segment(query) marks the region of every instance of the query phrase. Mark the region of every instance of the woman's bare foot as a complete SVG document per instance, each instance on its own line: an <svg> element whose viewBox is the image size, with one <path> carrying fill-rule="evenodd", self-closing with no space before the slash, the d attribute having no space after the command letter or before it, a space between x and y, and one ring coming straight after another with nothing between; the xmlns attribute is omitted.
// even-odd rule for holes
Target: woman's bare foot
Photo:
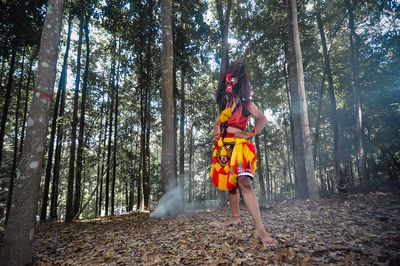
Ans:
<svg viewBox="0 0 400 266"><path fill-rule="evenodd" d="M259 238L265 247L273 247L277 246L278 242L274 239L264 230L263 231L263 232L258 233L257 230L254 234L254 237Z"/></svg>
<svg viewBox="0 0 400 266"><path fill-rule="evenodd" d="M224 228L228 226L241 224L241 220L240 217L232 216L234 217L232 217L226 221L221 224L220 227Z"/></svg>

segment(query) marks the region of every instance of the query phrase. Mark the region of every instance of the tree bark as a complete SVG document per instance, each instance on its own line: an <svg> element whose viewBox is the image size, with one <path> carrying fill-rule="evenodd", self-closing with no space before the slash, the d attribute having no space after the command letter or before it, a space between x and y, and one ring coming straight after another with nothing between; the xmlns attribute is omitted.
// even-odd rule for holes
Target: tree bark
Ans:
<svg viewBox="0 0 400 266"><path fill-rule="evenodd" d="M14 48L12 51L10 66L8 81L6 89L5 101L4 103L2 117L0 131L0 166L1 168L4 140L4 138L9 107L11 101L11 97L13 78L15 69L15 65L16 51Z"/></svg>
<svg viewBox="0 0 400 266"><path fill-rule="evenodd" d="M115 61L113 61L112 70L111 69L112 81L111 88L109 92L111 100L111 103L109 111L109 130L108 137L107 158L106 168L105 193L105 215L108 216L109 202L109 197L110 191L109 193L110 179L110 171L111 157L112 149L111 151L112 145L112 134L113 118L114 100L113 89L114 85L113 78L114 80L115 70Z"/></svg>
<svg viewBox="0 0 400 266"><path fill-rule="evenodd" d="M259 169L258 175L260 184L260 202L262 203L266 202L266 198L265 187L263 176L263 170L262 157L261 155L258 159ZM256 149L259 153L261 151L260 148L260 143L258 135L255 136Z"/></svg>
<svg viewBox="0 0 400 266"><path fill-rule="evenodd" d="M85 119L86 108L87 88L87 81L89 69L90 61L90 51L89 28L89 23L90 17L88 14L85 18L84 29L85 33L86 51L86 59L84 72L83 79L81 98L80 119L79 123L78 144L77 151L76 170L76 174L74 196L73 211L75 218L81 207L81 184L83 165L84 141Z"/></svg>
<svg viewBox="0 0 400 266"><path fill-rule="evenodd" d="M173 43L171 23L171 0L161 0L162 39L163 52L162 57L162 88L161 92L162 98L162 113L161 111L162 128L161 177L162 192L165 194L168 190L177 186L176 174L174 166L174 158L177 156L174 153L174 125L173 116L174 112L173 103Z"/></svg>
<svg viewBox="0 0 400 266"><path fill-rule="evenodd" d="M185 191L184 186L184 179L185 175L184 166L184 138L185 116L185 83L184 85L185 77L185 72L184 67L182 64L181 71L181 100L180 121L180 142L179 146L180 148L179 167L180 165L179 174L179 190L182 197L183 200L184 198Z"/></svg>
<svg viewBox="0 0 400 266"><path fill-rule="evenodd" d="M48 120L56 72L56 65L58 53L58 44L62 19L64 2L63 0L49 0L48 6L48 10L43 29L40 48L39 57L38 71L34 94L31 105L28 119L27 138L24 146L15 187L15 192L12 202L8 223L4 235L3 243L1 251L0 259L4 264L15 265L23 265L31 263L32 255L32 248L31 246L34 234L34 225L37 206L39 197L40 177L42 170L48 125Z"/></svg>
<svg viewBox="0 0 400 266"><path fill-rule="evenodd" d="M367 186L369 183L369 178L367 170L366 162L365 141L363 115L363 110L362 106L360 85L359 78L359 51L360 41L355 29L354 18L354 7L355 3L351 6L350 0L344 0L348 12L349 18L349 28L350 32L349 37L351 53L352 72L353 76L353 82L352 86L355 99L356 111L357 115L356 120L356 131L358 150L358 154L359 166L361 173L360 180L364 181Z"/></svg>
<svg viewBox="0 0 400 266"><path fill-rule="evenodd" d="M228 45L229 26L230 14L232 6L232 0L227 0L227 6L225 11L225 15L224 17L222 0L216 0L216 4L218 16L218 19L220 23L220 30L222 42L222 46L221 65L220 74L222 77L223 73L225 73L227 68L229 64L228 49Z"/></svg>
<svg viewBox="0 0 400 266"><path fill-rule="evenodd" d="M71 138L70 152L69 161L69 167L68 178L67 193L66 206L65 221L66 223L71 222L74 216L74 209L73 200L74 192L75 170L76 140L77 136L77 132L76 132L78 120L79 89L80 84L81 66L81 53L83 32L84 22L84 18L83 1L81 0L81 12L79 20L79 34L77 56L77 66L76 73L74 102L72 123Z"/></svg>
<svg viewBox="0 0 400 266"><path fill-rule="evenodd" d="M267 181L266 188L267 186L266 193L266 198L270 203L272 199L272 188L270 174L269 162L268 155L268 151L267 140L268 139L264 138L264 145L265 149L264 153L265 157L266 177L266 183Z"/></svg>
<svg viewBox="0 0 400 266"><path fill-rule="evenodd" d="M297 17L297 13L296 0L287 0L287 1L289 40L289 57L291 92L293 102L291 103L297 118L298 124L295 121L295 136L300 137L299 139L296 139L296 147L301 146L303 147L302 152L296 149L296 165L297 163L304 165L306 176L300 174L301 189L298 195L302 198L306 197L309 195L311 199L315 200L319 199L318 188L315 177L314 165L312 151L311 139L309 127L306 98L304 83L303 66L301 50Z"/></svg>
<svg viewBox="0 0 400 266"><path fill-rule="evenodd" d="M119 95L119 89L120 61L119 62L118 60L117 74L115 90L115 110L114 131L114 136L113 157L113 174L112 178L111 197L111 215L114 215L115 209L115 187L116 181L117 159L117 149L118 139L117 135L118 125L118 117ZM119 44L119 49L118 47L119 53L119 57L118 59L120 60L120 42Z"/></svg>
<svg viewBox="0 0 400 266"><path fill-rule="evenodd" d="M192 201L192 191L193 187L192 183L192 167L193 149L193 124L192 122L190 130L189 147L189 181L188 198L190 204Z"/></svg>

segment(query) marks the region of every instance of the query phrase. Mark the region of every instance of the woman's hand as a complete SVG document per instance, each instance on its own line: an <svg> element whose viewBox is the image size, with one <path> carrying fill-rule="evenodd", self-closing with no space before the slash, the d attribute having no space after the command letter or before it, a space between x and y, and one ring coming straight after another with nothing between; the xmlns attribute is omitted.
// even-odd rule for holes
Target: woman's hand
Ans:
<svg viewBox="0 0 400 266"><path fill-rule="evenodd" d="M238 131L237 133L236 131L234 137L237 138L245 138L247 141L250 137L250 136L246 134L242 131Z"/></svg>
<svg viewBox="0 0 400 266"><path fill-rule="evenodd" d="M218 141L220 137L220 133L218 129L218 132L214 131L214 137L216 141Z"/></svg>

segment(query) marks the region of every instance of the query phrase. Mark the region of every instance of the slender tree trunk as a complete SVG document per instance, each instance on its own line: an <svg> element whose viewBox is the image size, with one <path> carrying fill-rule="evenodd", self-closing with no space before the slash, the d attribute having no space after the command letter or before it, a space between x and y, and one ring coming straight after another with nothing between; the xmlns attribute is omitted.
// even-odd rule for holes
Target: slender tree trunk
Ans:
<svg viewBox="0 0 400 266"><path fill-rule="evenodd" d="M286 148L286 155L288 171L290 186L290 195L292 198L294 186L293 184L291 168L290 157L290 148L289 139L287 131L287 122L284 123L284 128Z"/></svg>
<svg viewBox="0 0 400 266"><path fill-rule="evenodd" d="M192 201L192 192L193 188L192 181L192 167L193 149L193 124L192 122L190 130L189 147L189 181L188 198L190 204Z"/></svg>
<svg viewBox="0 0 400 266"><path fill-rule="evenodd" d="M51 177L51 173L53 158L54 144L55 140L57 120L58 118L59 105L61 97L61 86L58 86L58 88L56 96L56 102L54 107L51 132L50 138L49 149L47 160L46 171L45 181L43 191L43 196L41 209L40 220L42 222L46 220L48 200L49 200L49 190ZM62 75L66 73L61 73L61 77L60 80L63 78ZM64 65L63 68L64 70Z"/></svg>
<svg viewBox="0 0 400 266"><path fill-rule="evenodd" d="M118 60L117 74L115 90L115 111L114 132L114 136L113 157L113 175L112 179L111 198L111 215L114 215L115 209L115 188L116 180L117 160L116 156L117 154L117 146L118 140L117 136L118 124L118 116L119 96L119 77L120 73L119 69L120 67L120 63ZM120 57L120 53L119 51L119 59ZM120 51L120 47L118 50Z"/></svg>
<svg viewBox="0 0 400 266"><path fill-rule="evenodd" d="M61 114L60 102L62 97L61 95L64 93L63 102L65 102L65 91L67 79L67 75L69 51L70 47L71 31L72 15L69 15L68 22L68 27L67 40L62 69L56 97L56 102L54 106L50 141L46 169L45 185L44 188L41 212L40 221L45 221L46 219L48 200L49 188L51 176L52 164L55 137L57 133L56 151L55 160L55 165L60 164L61 140L61 131L60 127L62 127L58 117L60 111ZM58 179L55 178L59 175L55 173L59 170L58 166L54 170L53 174L52 191L50 196L51 200L50 212L50 216L53 220L57 218L56 210L58 194L56 191L58 192ZM62 103L62 108L64 108L64 103ZM58 123L58 129L56 128Z"/></svg>
<svg viewBox="0 0 400 266"><path fill-rule="evenodd" d="M104 117L105 123L104 130L103 147L102 151L101 168L101 176L100 185L99 192L100 190L99 203L99 216L101 216L101 211L103 199L103 186L104 180L105 164L106 152L107 138L108 122L108 118L107 116L109 108L109 97L107 98L107 102L105 102L105 90L103 87L103 102L106 106L106 111Z"/></svg>
<svg viewBox="0 0 400 266"><path fill-rule="evenodd" d="M184 167L184 138L185 116L185 86L184 82L185 78L185 73L184 66L182 66L181 71L181 96L180 125L180 145L179 143L180 149L180 164L179 162L180 167L179 174L180 172L179 179L179 189L183 200L184 198L185 191L184 186L184 178L185 174Z"/></svg>
<svg viewBox="0 0 400 266"><path fill-rule="evenodd" d="M265 149L264 153L265 157L266 178L267 186L266 184L267 189L266 193L266 197L269 202L271 202L272 197L271 195L272 191L271 186L272 188L271 184L270 171L269 165L268 152L267 141L265 137L264 139L264 145Z"/></svg>
<svg viewBox="0 0 400 266"><path fill-rule="evenodd" d="M261 155L258 159L259 169L258 175L260 184L260 199L261 203L262 203L266 202L266 198L265 187L263 176L263 168L262 157ZM256 149L259 153L261 151L260 148L260 143L258 135L255 136Z"/></svg>
<svg viewBox="0 0 400 266"><path fill-rule="evenodd" d="M344 0L348 12L349 18L349 28L350 32L349 36L351 53L351 58L353 77L353 92L355 99L356 111L357 115L356 124L356 131L358 150L358 154L359 166L361 173L360 179L365 181L365 185L369 185L369 178L367 170L366 162L365 141L364 131L363 112L361 97L361 92L359 78L359 51L360 41L355 29L354 18L354 7L355 3L352 5L349 0Z"/></svg>
<svg viewBox="0 0 400 266"><path fill-rule="evenodd" d="M300 176L302 183L307 182L301 185L301 190L299 194L300 197L307 197L308 193L311 199L315 200L319 199L318 188L315 177L314 165L312 152L311 139L309 127L306 98L304 83L303 67L297 18L297 13L296 0L287 0L289 39L289 52L290 78L292 97L293 102L291 107L296 109L296 116L298 116L299 123L299 127L295 126L295 131L301 131L295 135L301 136L300 143L296 142L296 147L300 145L297 144L303 145L303 152L295 155L299 158L297 161L304 165L306 176ZM299 151L296 148L296 153Z"/></svg>
<svg viewBox="0 0 400 266"><path fill-rule="evenodd" d="M56 72L56 65L58 53L58 45L64 4L64 0L49 0L48 6L51 7L52 12L48 12L45 21L42 34L39 56L38 72L35 87L35 91L29 114L27 135L19 168L19 173L16 181L15 192L12 201L8 223L4 235L0 257L0 259L4 264L15 265L23 265L31 263L32 255L32 248L31 246L34 234L34 225L37 206L39 197L40 177L42 170L42 166L48 126L48 120Z"/></svg>
<svg viewBox="0 0 400 266"><path fill-rule="evenodd" d="M110 179L110 171L111 157L112 149L111 151L112 145L112 133L113 119L114 99L113 90L112 88L110 94L111 99L111 103L109 113L110 111L109 118L109 124L108 143L107 154L106 173L105 202L105 215L108 216L109 202L109 197L110 191L109 193ZM116 70L112 70L112 76L114 76L114 71ZM114 67L115 62L113 62L113 64L112 68L116 68ZM111 85L112 87L113 89L113 85Z"/></svg>
<svg viewBox="0 0 400 266"><path fill-rule="evenodd" d="M3 110L1 123L0 132L0 166L1 168L3 149L3 145L7 119L9 108L9 107L11 100L11 96L13 79L15 68L16 49L13 49L12 52L10 65L8 81L6 89L5 101L3 106Z"/></svg>
<svg viewBox="0 0 400 266"><path fill-rule="evenodd" d="M220 73L221 76L225 73L227 68L229 64L228 50L228 42L229 26L230 14L232 6L232 0L227 0L227 6L224 15L222 0L216 0L216 4L218 16L218 18L220 25L220 30L222 42L221 68Z"/></svg>
<svg viewBox="0 0 400 266"><path fill-rule="evenodd" d="M325 70L327 77L329 86L328 90L331 102L331 107L330 105L331 113L331 119L334 141L333 145L334 145L333 155L334 159L335 179L339 180L339 183L341 183L342 177L340 176L339 153L339 128L337 118L336 101L334 89L333 84L333 80L330 65L330 61L328 53L327 45L321 17L321 15L318 11L317 16L317 21L320 34L323 51L324 56Z"/></svg>
<svg viewBox="0 0 400 266"><path fill-rule="evenodd" d="M84 141L85 119L86 106L87 90L87 79L89 70L90 60L90 54L89 31L89 21L90 17L87 15L85 18L84 29L85 33L86 49L86 59L83 80L81 98L80 118L79 125L78 142L77 153L75 181L74 200L73 204L73 208L74 218L78 214L81 207L81 185L83 165Z"/></svg>
<svg viewBox="0 0 400 266"><path fill-rule="evenodd" d="M22 83L24 71L24 69L25 49L24 48L22 59L21 67L21 71L18 89L17 96L17 101L15 117L14 143L13 159L9 184L9 188L7 202L6 211L5 224L7 224L9 212L10 210L13 193L14 183L17 164L18 144L19 122L19 109L21 97Z"/></svg>
<svg viewBox="0 0 400 266"><path fill-rule="evenodd" d="M323 98L323 91L325 83L326 73L325 69L323 75L323 76L319 93L319 97L317 111L316 123L315 130L314 141L313 152L313 156L314 162L316 162L319 144L320 133L320 126L321 114ZM321 187L322 191L326 190L325 184L322 179L322 175L318 175L320 176ZM319 159L319 165L321 165L321 159Z"/></svg>
<svg viewBox="0 0 400 266"><path fill-rule="evenodd" d="M292 193L297 190L297 187L299 183L299 178L297 175L296 166L295 145L294 125L293 116L293 112L291 104L291 100L290 96L289 85L287 69L287 63L286 58L288 57L287 54L287 50L289 49L285 49L284 54L285 52L285 61L283 69L284 75L286 92L289 111L289 123L290 127L291 143L291 149L293 161L294 171L294 183L295 184L291 183L291 187ZM290 163L289 158L288 156L288 161L289 167L290 169ZM285 44L285 48L287 48L286 46ZM295 187L296 185L296 189L295 191ZM289 157L289 152L288 155Z"/></svg>
<svg viewBox="0 0 400 266"><path fill-rule="evenodd" d="M79 92L81 69L81 54L82 42L84 23L84 19L83 0L81 0L81 12L79 20L79 35L77 57L77 65L75 85L75 93L74 100L73 115L71 135L71 140L69 162L68 182L67 189L67 197L66 206L65 221L66 223L71 222L74 216L73 198L74 194L75 169L76 141L77 135L76 128L77 130L78 116Z"/></svg>
<svg viewBox="0 0 400 266"><path fill-rule="evenodd" d="M162 190L164 194L170 189L177 186L176 174L174 166L174 158L177 156L174 153L174 125L173 116L174 112L173 103L173 43L171 23L171 0L161 0L162 37L163 54L162 55L162 65L163 69L162 74L162 88L161 92L162 98L162 112L161 110L162 129L161 178Z"/></svg>

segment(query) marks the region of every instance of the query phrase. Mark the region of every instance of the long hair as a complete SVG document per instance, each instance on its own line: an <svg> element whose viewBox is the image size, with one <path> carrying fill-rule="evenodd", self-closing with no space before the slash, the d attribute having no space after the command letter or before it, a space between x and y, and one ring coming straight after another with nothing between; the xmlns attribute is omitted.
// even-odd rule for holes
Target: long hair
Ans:
<svg viewBox="0 0 400 266"><path fill-rule="evenodd" d="M247 73L247 69L246 65L243 60L238 60L228 67L226 73L222 74L220 79L218 88L216 94L216 99L218 107L220 112L225 109L228 103L230 103L233 97L239 99L239 102L242 106L242 113L245 117L249 115L247 108L247 104L250 100L251 91ZM232 93L226 93L226 77L228 74L232 74L232 79L233 77L237 78L237 83L233 87Z"/></svg>

